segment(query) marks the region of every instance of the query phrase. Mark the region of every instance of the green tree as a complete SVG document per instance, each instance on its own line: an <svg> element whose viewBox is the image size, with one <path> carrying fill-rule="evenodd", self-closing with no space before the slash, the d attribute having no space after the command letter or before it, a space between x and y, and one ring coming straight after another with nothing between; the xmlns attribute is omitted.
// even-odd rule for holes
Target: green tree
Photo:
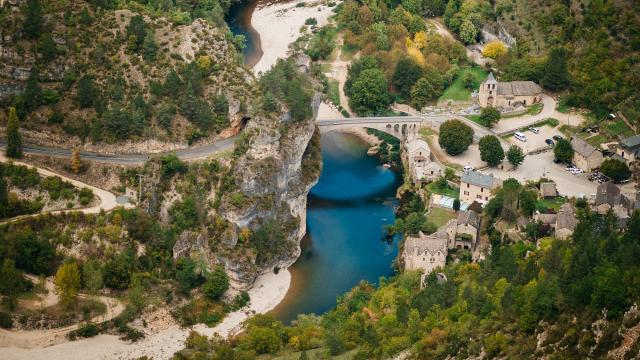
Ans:
<svg viewBox="0 0 640 360"><path fill-rule="evenodd" d="M521 148L516 145L511 145L508 150L506 156L509 162L510 163L516 168L520 165L521 165L524 160L525 156Z"/></svg>
<svg viewBox="0 0 640 360"><path fill-rule="evenodd" d="M481 109L480 120L483 125L490 128L496 123L500 120L501 116L500 111L494 107L490 106Z"/></svg>
<svg viewBox="0 0 640 360"><path fill-rule="evenodd" d="M425 76L419 79L411 89L411 98L413 105L416 109L420 110L426 105L429 100L434 98L440 95L441 89L437 79L429 78Z"/></svg>
<svg viewBox="0 0 640 360"><path fill-rule="evenodd" d="M222 266L217 266L213 272L207 276L207 279L202 289L205 296L212 300L217 300L228 290L229 286L229 279L227 275Z"/></svg>
<svg viewBox="0 0 640 360"><path fill-rule="evenodd" d="M461 204L459 199L457 198L455 198L453 204L453 210L457 212L460 210L460 206Z"/></svg>
<svg viewBox="0 0 640 360"><path fill-rule="evenodd" d="M126 28L127 39L133 39L129 45L132 51L138 51L142 45L145 39L147 32L147 27L142 16L138 15L134 15L131 19L129 23Z"/></svg>
<svg viewBox="0 0 640 360"><path fill-rule="evenodd" d="M90 294L95 294L104 287L103 274L102 269L99 262L95 260L89 260L83 264L82 269L82 277L84 286Z"/></svg>
<svg viewBox="0 0 640 360"><path fill-rule="evenodd" d="M299 360L309 360L306 350L303 350L300 355L298 359Z"/></svg>
<svg viewBox="0 0 640 360"><path fill-rule="evenodd" d="M469 126L456 119L452 119L444 122L440 127L440 131L438 140L441 147L450 155L457 155L467 150L468 146L472 144L474 131Z"/></svg>
<svg viewBox="0 0 640 360"><path fill-rule="evenodd" d="M24 290L24 281L21 272L17 269L16 269L14 260L6 258L2 261L2 266L0 269L0 295L5 296L5 301L11 311L15 306L16 297Z"/></svg>
<svg viewBox="0 0 640 360"><path fill-rule="evenodd" d="M556 91L566 88L569 84L569 78L566 59L567 58L566 49L557 46L556 48L552 49L544 69L544 75L542 79L542 84L547 88L551 90Z"/></svg>
<svg viewBox="0 0 640 360"><path fill-rule="evenodd" d="M259 354L275 354L280 348L281 343L276 332L272 329L264 327L253 327L248 330L246 336L242 341L247 343L249 348L255 351Z"/></svg>
<svg viewBox="0 0 640 360"><path fill-rule="evenodd" d="M493 135L486 135L480 139L479 143L479 147L481 158L481 160L485 161L489 166L493 167L501 163L504 158L504 151L501 144L499 139Z"/></svg>
<svg viewBox="0 0 640 360"><path fill-rule="evenodd" d="M27 0L24 12L24 16L23 29L26 36L31 39L36 39L41 33L43 25L43 21L42 8L39 0Z"/></svg>
<svg viewBox="0 0 640 360"><path fill-rule="evenodd" d="M66 262L59 267L56 273L54 281L55 287L60 299L61 304L68 307L74 304L80 288L80 273L77 262Z"/></svg>
<svg viewBox="0 0 640 360"><path fill-rule="evenodd" d="M626 163L616 159L610 158L603 161L600 167L600 171L605 175L612 179L613 181L618 182L629 178L631 174L630 170Z"/></svg>
<svg viewBox="0 0 640 360"><path fill-rule="evenodd" d="M149 29L146 33L142 46L142 53L144 60L151 61L155 59L158 49L159 48L155 41L155 36L153 30Z"/></svg>
<svg viewBox="0 0 640 360"><path fill-rule="evenodd" d="M3 218L9 216L9 198L7 182L6 181L2 175L2 172L0 168L0 218Z"/></svg>
<svg viewBox="0 0 640 360"><path fill-rule="evenodd" d="M572 159L573 159L574 151L571 144L568 140L564 139L559 139L554 148L554 155L556 159L565 163L571 163Z"/></svg>
<svg viewBox="0 0 640 360"><path fill-rule="evenodd" d="M80 17L80 23L85 26L89 26L93 23L93 19L90 14L87 7L84 7L81 12Z"/></svg>
<svg viewBox="0 0 640 360"><path fill-rule="evenodd" d="M22 139L19 130L19 126L18 117L15 108L9 108L9 117L7 125L7 137L6 156L12 158L18 158L22 157Z"/></svg>
<svg viewBox="0 0 640 360"><path fill-rule="evenodd" d="M38 47L40 52L42 56L42 60L46 63L50 62L50 61L54 60L57 55L57 47L50 33L45 33L40 36Z"/></svg>
<svg viewBox="0 0 640 360"><path fill-rule="evenodd" d="M263 110L267 111L268 112L274 112L278 109L278 105L276 100L272 93L270 92L266 92L263 98L263 102L262 104Z"/></svg>
<svg viewBox="0 0 640 360"><path fill-rule="evenodd" d="M86 75L78 80L77 93L76 98L81 108L86 108L94 106L95 96L95 86L93 80L90 76Z"/></svg>
<svg viewBox="0 0 640 360"><path fill-rule="evenodd" d="M173 94L177 94L181 91L182 87L182 81L180 77L175 70L172 69L167 75L163 85L165 95L173 96Z"/></svg>
<svg viewBox="0 0 640 360"><path fill-rule="evenodd" d="M476 42L478 31L475 25L469 19L465 19L460 26L460 30L459 34L462 41L466 44L472 44Z"/></svg>
<svg viewBox="0 0 640 360"><path fill-rule="evenodd" d="M42 90L39 84L39 71L35 68L33 68L30 74L25 87L25 91L23 95L24 99L24 103L27 110L31 111L35 109L42 104Z"/></svg>
<svg viewBox="0 0 640 360"><path fill-rule="evenodd" d="M465 88L470 90L475 89L475 78L474 74L470 71L466 71L468 72L465 72L462 78L462 81Z"/></svg>
<svg viewBox="0 0 640 360"><path fill-rule="evenodd" d="M354 111L360 115L375 115L384 113L388 108L390 101L387 82L383 72L378 68L363 70L351 87L351 94L349 100L349 105Z"/></svg>
<svg viewBox="0 0 640 360"><path fill-rule="evenodd" d="M404 99L408 99L412 88L417 81L422 77L423 73L422 67L414 60L408 56L399 61L392 77L392 83Z"/></svg>

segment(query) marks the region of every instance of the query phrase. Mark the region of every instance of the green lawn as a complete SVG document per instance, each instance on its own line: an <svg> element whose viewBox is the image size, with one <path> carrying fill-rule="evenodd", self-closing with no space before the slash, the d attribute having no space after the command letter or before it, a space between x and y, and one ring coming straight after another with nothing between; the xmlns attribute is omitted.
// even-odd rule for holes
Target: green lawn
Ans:
<svg viewBox="0 0 640 360"><path fill-rule="evenodd" d="M320 64L321 72L326 73L330 73L332 69L331 64Z"/></svg>
<svg viewBox="0 0 640 360"><path fill-rule="evenodd" d="M328 93L329 99L335 106L340 105L339 82L335 80L329 80L329 86Z"/></svg>
<svg viewBox="0 0 640 360"><path fill-rule="evenodd" d="M433 207L427 216L427 220L435 225L439 228L446 224L450 220L456 217L455 212L440 208Z"/></svg>
<svg viewBox="0 0 640 360"><path fill-rule="evenodd" d="M562 99L557 103L556 108L556 110L562 113L567 113L573 108L568 105L567 105L565 100L563 99Z"/></svg>
<svg viewBox="0 0 640 360"><path fill-rule="evenodd" d="M419 129L419 134L425 139L427 139L429 136L437 134L436 133L436 131L430 128L426 127Z"/></svg>
<svg viewBox="0 0 640 360"><path fill-rule="evenodd" d="M557 212L563 203L564 204L566 201L565 197L559 196L558 197L546 199L547 198L542 198L537 200L536 203L536 208L542 212L546 212L547 209L553 209Z"/></svg>
<svg viewBox="0 0 640 360"><path fill-rule="evenodd" d="M474 89L477 89L487 76L487 71L479 67L468 67L460 69L453 83L447 88L439 99L440 100L445 100L464 101L471 100L471 93L472 91L464 87L463 80L464 74L468 72L472 73L475 76Z"/></svg>
<svg viewBox="0 0 640 360"><path fill-rule="evenodd" d="M427 184L427 188L431 193L443 195L454 198L458 198L459 196L459 191L458 189L454 189L448 186L444 187L438 187L437 182L433 182L428 185Z"/></svg>
<svg viewBox="0 0 640 360"><path fill-rule="evenodd" d="M482 126L484 126L480 119L480 115L465 115L465 117L474 122Z"/></svg>

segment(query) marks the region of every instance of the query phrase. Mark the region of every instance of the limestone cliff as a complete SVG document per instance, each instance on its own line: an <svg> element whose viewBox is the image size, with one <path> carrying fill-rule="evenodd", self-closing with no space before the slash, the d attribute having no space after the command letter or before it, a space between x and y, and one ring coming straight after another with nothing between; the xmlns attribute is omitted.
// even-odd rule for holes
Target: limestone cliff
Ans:
<svg viewBox="0 0 640 360"><path fill-rule="evenodd" d="M238 206L230 201L224 201L218 213L231 224L232 232L240 233L247 228L253 235L249 240L251 247L257 250L249 262L233 262L222 258L235 287L241 289L246 288L252 284L258 274L281 268L286 268L293 264L300 254L300 241L306 232L306 209L308 192L317 181L320 171L321 162L314 119L310 119L299 122L285 122L286 115L277 121L261 118L250 122L245 131L252 134L249 147L246 153L238 159L234 170L237 192L247 199L245 206ZM316 96L315 107L319 100Z"/></svg>
<svg viewBox="0 0 640 360"><path fill-rule="evenodd" d="M306 231L306 215L307 195L310 189L317 181L321 168L319 137L313 117L293 123L285 110L280 118L258 115L251 119L244 130L244 138L239 141L235 148L245 148L246 152L236 157L219 189L212 189L221 200L218 209L212 209L205 228L201 232L185 231L174 246L174 257L188 256L206 260L210 267L220 264L224 266L234 289L241 290L249 288L260 274L291 266L300 255L300 242ZM316 110L320 99L317 95L313 101L312 107Z"/></svg>

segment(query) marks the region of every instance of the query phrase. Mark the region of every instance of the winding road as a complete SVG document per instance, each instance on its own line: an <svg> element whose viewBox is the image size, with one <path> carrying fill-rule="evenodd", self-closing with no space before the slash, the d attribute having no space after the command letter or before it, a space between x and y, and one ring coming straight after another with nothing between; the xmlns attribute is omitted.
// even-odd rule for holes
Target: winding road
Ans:
<svg viewBox="0 0 640 360"><path fill-rule="evenodd" d="M206 157L224 151L232 150L235 142L238 136L234 136L205 145L186 148L168 152L141 154L108 154L80 151L82 159L96 162L127 165L137 165L142 164L147 161L152 157L165 155L171 153L175 153L181 160L193 160ZM23 153L42 155L46 155L54 157L67 158L71 158L71 149L59 148L29 144L23 145ZM0 148L3 148L6 144L5 140L0 140Z"/></svg>

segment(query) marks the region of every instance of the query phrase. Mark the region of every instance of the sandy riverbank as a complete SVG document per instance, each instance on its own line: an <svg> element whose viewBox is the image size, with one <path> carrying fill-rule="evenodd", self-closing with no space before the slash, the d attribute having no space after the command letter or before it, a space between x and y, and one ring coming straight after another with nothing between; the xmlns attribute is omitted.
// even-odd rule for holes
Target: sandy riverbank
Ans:
<svg viewBox="0 0 640 360"><path fill-rule="evenodd" d="M261 47L263 54L259 61L254 65L254 73L264 72L269 69L275 64L278 58L284 58L287 56L289 45L295 41L301 34L300 29L305 25L305 21L309 18L316 18L318 28L326 25L330 16L334 14L332 10L336 7L329 7L325 5L320 1L311 2L302 0L296 0L291 2L259 4L253 12L251 19L251 25L257 32L260 36ZM305 3L305 6L296 7L300 3Z"/></svg>
<svg viewBox="0 0 640 360"><path fill-rule="evenodd" d="M71 359L75 360L116 359L133 359L145 356L155 360L170 359L175 352L182 349L191 328L181 328L172 321L165 321L165 325L158 329L150 331L143 340L132 344L121 341L116 335L100 335L93 338L59 344L49 347L26 349L14 346L1 348L2 358L8 360L36 359L61 360ZM287 270L281 270L278 274L270 273L260 276L249 293L252 302L247 308L227 315L223 322L212 328L202 325L198 325L192 328L204 335L210 336L216 333L221 336L227 336L235 334L240 331L242 322L252 314L268 312L277 306L285 296L291 283L291 273ZM165 319L169 316L165 311Z"/></svg>

